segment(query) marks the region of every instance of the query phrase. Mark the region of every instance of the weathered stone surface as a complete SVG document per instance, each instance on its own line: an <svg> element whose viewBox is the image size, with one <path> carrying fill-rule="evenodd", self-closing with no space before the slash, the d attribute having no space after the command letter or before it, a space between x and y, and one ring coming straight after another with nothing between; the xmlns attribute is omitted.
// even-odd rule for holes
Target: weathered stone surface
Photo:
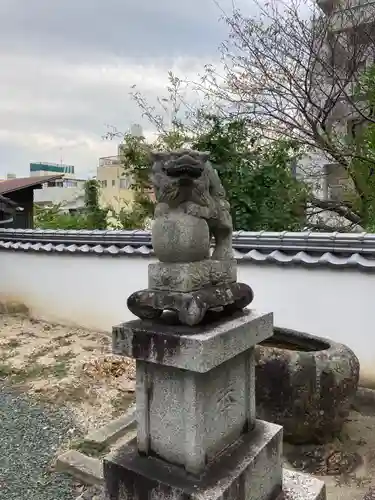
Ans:
<svg viewBox="0 0 375 500"><path fill-rule="evenodd" d="M359 362L353 352L344 345L299 332L283 329L275 329L275 333L271 340L256 347L256 385L257 417L277 423L284 427L284 436L286 440L295 443L322 442L340 430L348 414L357 389L359 374Z"/></svg>
<svg viewBox="0 0 375 500"><path fill-rule="evenodd" d="M321 481L313 477L293 471L283 469L282 473L283 483L283 491L279 496L277 500L326 500L326 491L325 484ZM100 487L93 487L82 494L77 500L105 500L105 495L104 488ZM363 500L375 500L375 488L370 487L368 491L363 498Z"/></svg>
<svg viewBox="0 0 375 500"><path fill-rule="evenodd" d="M326 500L326 488L323 482L311 476L294 471L283 469L283 496L281 496L280 500Z"/></svg>
<svg viewBox="0 0 375 500"><path fill-rule="evenodd" d="M180 322L186 325L193 326L202 322L206 316L206 313L212 310L220 310L224 316L232 314L243 309L251 303L254 297L253 291L248 285L241 283L228 283L228 284L213 286L190 292L180 292L146 289L134 293L127 299L127 306L132 313L142 319L156 319L162 316L164 311L177 311Z"/></svg>
<svg viewBox="0 0 375 500"><path fill-rule="evenodd" d="M250 304L253 299L253 291L248 285L236 282L235 264L233 260L232 237L232 221L229 204L218 174L208 160L209 154L191 150L152 153L153 163L151 178L157 202L152 229L152 241L155 254L161 263L149 266L149 288L135 292L128 298L127 305L132 313L142 319L155 319L161 317L165 309L177 312L181 323L192 326L199 324L205 319L207 311L220 310L225 315L230 315ZM216 243L210 259L210 245L212 237Z"/></svg>
<svg viewBox="0 0 375 500"><path fill-rule="evenodd" d="M135 415L136 411L135 405L130 410L116 419L112 420L104 426L88 434L83 440L87 445L102 447L110 444L117 440L122 436L123 436L130 430L136 427Z"/></svg>
<svg viewBox="0 0 375 500"><path fill-rule="evenodd" d="M56 465L56 470L60 472L65 472L87 484L101 484L103 481L103 470L102 463L99 459L87 456L75 450L69 450L57 458Z"/></svg>
<svg viewBox="0 0 375 500"><path fill-rule="evenodd" d="M151 289L187 292L198 290L204 287L220 285L226 283L232 283L236 282L237 276L237 266L235 260L222 261L207 259L202 261L186 263L158 263L150 264L148 268L148 288Z"/></svg>
<svg viewBox="0 0 375 500"><path fill-rule="evenodd" d="M104 472L107 500L127 500L131 498L152 498L156 500L170 498L177 500L199 499L256 500L273 500L281 493L282 483L281 453L282 441L282 428L266 422L258 421L253 431L245 434L206 469L204 475L196 476L187 473L180 467L172 465L155 457L144 457L139 454L135 445L126 447L114 454L107 456L104 461Z"/></svg>
<svg viewBox="0 0 375 500"><path fill-rule="evenodd" d="M136 359L202 373L208 371L250 348L269 337L273 334L273 313L262 313L252 310L245 310L229 318L193 327L174 323L168 324L161 321L144 321L136 320L124 323L113 328L113 353L131 357Z"/></svg>
<svg viewBox="0 0 375 500"><path fill-rule="evenodd" d="M176 211L165 216L156 218L152 226L152 241L154 252L160 261L172 263L181 262L193 262L203 260L209 258L210 242L210 238L208 226L204 219L198 218L182 212Z"/></svg>
<svg viewBox="0 0 375 500"><path fill-rule="evenodd" d="M191 150L179 150L168 152L157 152L153 154L152 181L157 202L155 213L155 223L152 236L155 253L159 260L167 262L187 262L202 259L206 257L197 258L197 254L205 248L206 242L206 237L198 241L198 235L192 228L194 224L200 227L199 231L203 234L203 223L207 226L207 230L215 240L215 248L213 254L213 259L220 260L229 260L233 258L232 251L232 222L229 203L227 202L225 192L217 172L210 163L208 154ZM190 258L189 254L193 248L198 249L199 245L199 251ZM173 246L168 245L170 239ZM183 217L190 216L189 220Z"/></svg>
<svg viewBox="0 0 375 500"><path fill-rule="evenodd" d="M138 450L146 454L156 455L171 463L183 466L189 473L199 473L224 449L255 425L255 367L253 347L207 372L200 373L163 366L142 361L137 361L137 420Z"/></svg>

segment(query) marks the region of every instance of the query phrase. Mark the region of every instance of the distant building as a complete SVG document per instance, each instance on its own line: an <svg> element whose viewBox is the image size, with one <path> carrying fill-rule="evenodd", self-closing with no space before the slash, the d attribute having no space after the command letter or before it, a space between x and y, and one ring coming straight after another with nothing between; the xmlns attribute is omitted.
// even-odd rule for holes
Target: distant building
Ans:
<svg viewBox="0 0 375 500"><path fill-rule="evenodd" d="M134 193L131 188L132 180L129 176L125 174L124 166L121 160L121 143L118 147L118 154L114 156L103 157L99 159L99 164L97 170L97 179L101 188L100 202L102 206L109 206L117 211L133 202L134 197ZM143 131L141 126L137 124L133 124L130 128L130 134L136 137L143 137Z"/></svg>
<svg viewBox="0 0 375 500"><path fill-rule="evenodd" d="M119 155L115 156L103 157L99 159L99 164L97 170L97 179L101 187L100 196L100 202L102 206L111 206L117 211L133 201L133 192L131 189L131 179L125 175L123 165Z"/></svg>
<svg viewBox="0 0 375 500"><path fill-rule="evenodd" d="M60 205L63 212L74 212L84 207L84 188L86 180L82 179L60 179L55 181L51 181L45 184L42 189L35 192L34 197L34 202L40 205L50 206L55 205Z"/></svg>
<svg viewBox="0 0 375 500"><path fill-rule="evenodd" d="M130 134L135 137L142 137L143 135L143 130L141 126L142 125L137 124L133 124L130 128Z"/></svg>
<svg viewBox="0 0 375 500"><path fill-rule="evenodd" d="M123 154L123 144L118 145L118 154L114 156L103 157L99 159L99 163L97 169L97 179L101 188L100 202L102 206L106 207L110 206L117 211L124 207L128 206L134 201L134 190L132 189L133 179L125 173ZM134 137L143 138L143 131L141 126L137 124L133 124L130 128L130 134ZM147 194L153 199L154 197L153 192L151 189Z"/></svg>
<svg viewBox="0 0 375 500"><path fill-rule="evenodd" d="M322 54L327 56L327 65L322 65L318 58L314 65L317 76L317 91L322 93L322 110L325 101L336 95L333 83L337 82L336 86L341 99L334 98L335 105L326 121L326 128L332 130L345 141L349 138L354 138L357 131L361 129L365 121L361 113L352 106L350 94L361 72L374 63L373 36L375 32L375 17L374 2L367 0L315 0L322 11L322 18L329 22L325 40L321 41L322 47ZM325 152L311 150L298 164L298 175L308 181L311 185L317 198L323 201L341 204L350 199L353 188L353 182L347 170L331 158ZM345 217L341 217L334 211L313 208L309 217L309 222L317 227L322 226L334 230L338 228L345 228L349 231L363 231L361 227L348 221ZM347 83L338 83L338 71L342 71L342 81ZM351 75L352 67L357 68L356 73ZM341 92L341 86L345 88L345 92ZM324 86L324 78L327 82L327 87Z"/></svg>
<svg viewBox="0 0 375 500"><path fill-rule="evenodd" d="M63 211L72 212L78 210L84 206L84 190L85 180L75 178L75 167L71 165L43 162L34 162L30 164L30 176L51 176L53 173L62 175L59 179L53 180L45 184L42 189L35 192L34 197L34 202L40 205L60 205Z"/></svg>
<svg viewBox="0 0 375 500"><path fill-rule="evenodd" d="M75 172L75 167L72 165L54 163L42 162L31 162L30 165L30 176L36 176L56 174L63 174L67 176L74 176Z"/></svg>

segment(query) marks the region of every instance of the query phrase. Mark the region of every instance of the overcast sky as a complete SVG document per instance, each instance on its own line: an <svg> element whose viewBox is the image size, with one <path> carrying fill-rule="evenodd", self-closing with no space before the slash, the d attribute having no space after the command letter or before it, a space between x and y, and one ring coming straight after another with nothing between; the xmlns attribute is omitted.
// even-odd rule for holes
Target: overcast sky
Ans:
<svg viewBox="0 0 375 500"><path fill-rule="evenodd" d="M147 123L142 122L139 111L128 95L131 84L137 84L139 90L151 99L165 90L168 69L181 76L194 78L206 62L215 62L218 57L217 46L227 37L228 29L220 19L221 12L213 0L118 0L0 0L0 178L9 172L27 176L30 161L62 162L76 165L76 174L83 176L95 173L98 156L116 154L116 144L103 141L102 136L106 131L106 124L112 124L125 131L132 123L142 123L147 130ZM219 0L220 6L230 13L232 0ZM247 0L237 0L235 4L241 7Z"/></svg>

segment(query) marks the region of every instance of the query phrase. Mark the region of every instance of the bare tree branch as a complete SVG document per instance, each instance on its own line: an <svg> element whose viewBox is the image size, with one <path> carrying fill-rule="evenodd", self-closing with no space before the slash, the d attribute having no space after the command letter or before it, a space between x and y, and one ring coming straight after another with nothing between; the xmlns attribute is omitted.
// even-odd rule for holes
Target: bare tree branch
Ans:
<svg viewBox="0 0 375 500"><path fill-rule="evenodd" d="M363 222L367 216L366 212L369 199L368 170L375 166L375 155L370 155L353 140L346 124L352 120L359 120L369 125L375 124L374 105L369 102L361 88L363 71L370 60L372 65L375 60L375 9L366 13L366 23L358 7L348 0L340 3L340 9L322 12L314 0L269 0L266 4L253 0L258 15L246 18L237 8L230 15L223 13L229 28L229 39L220 47L224 70L221 76L215 68L209 66L196 88L222 103L228 115L245 116L251 121L252 127L267 139L288 138L308 149L319 152L326 163L336 163L344 168L356 194L358 210L351 210L343 203L321 201L317 196L312 201L317 207L332 211L355 224Z"/></svg>

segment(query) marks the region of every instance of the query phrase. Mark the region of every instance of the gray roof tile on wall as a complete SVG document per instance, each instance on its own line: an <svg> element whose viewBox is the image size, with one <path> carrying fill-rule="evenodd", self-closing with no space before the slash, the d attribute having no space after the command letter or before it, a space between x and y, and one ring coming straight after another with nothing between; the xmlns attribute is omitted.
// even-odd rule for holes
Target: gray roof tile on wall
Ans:
<svg viewBox="0 0 375 500"><path fill-rule="evenodd" d="M300 265L311 267L326 266L337 268L347 267L368 270L375 269L375 234L361 233L344 234L340 233L290 232L250 232L240 231L233 234L234 257L239 261L247 261L259 264ZM0 250L13 251L99 255L116 256L148 256L153 254L150 232L139 230L130 231L40 230L0 229Z"/></svg>

